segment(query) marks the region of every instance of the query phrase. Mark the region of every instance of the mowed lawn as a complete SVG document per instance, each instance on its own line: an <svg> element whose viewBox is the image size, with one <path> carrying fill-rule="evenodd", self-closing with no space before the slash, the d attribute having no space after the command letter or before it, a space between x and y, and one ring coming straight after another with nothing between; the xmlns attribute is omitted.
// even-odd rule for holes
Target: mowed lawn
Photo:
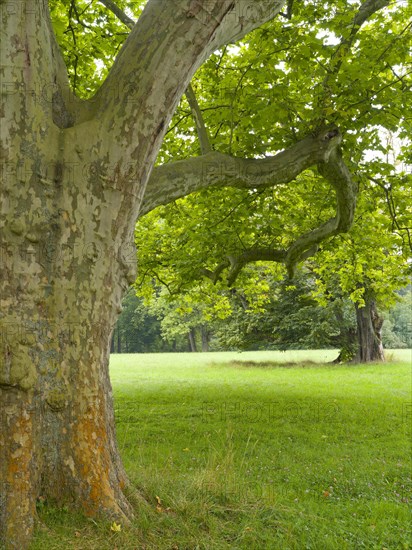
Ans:
<svg viewBox="0 0 412 550"><path fill-rule="evenodd" d="M392 361L386 364L341 366L328 364L337 354L330 351L112 355L111 370L116 406L118 442L132 485L130 496L136 508L136 518L131 526L117 526L85 519L69 510L57 511L47 503L41 503L39 511L43 525L37 531L33 549L146 549L150 550L289 549L412 549L412 395L411 351L392 352Z"/></svg>

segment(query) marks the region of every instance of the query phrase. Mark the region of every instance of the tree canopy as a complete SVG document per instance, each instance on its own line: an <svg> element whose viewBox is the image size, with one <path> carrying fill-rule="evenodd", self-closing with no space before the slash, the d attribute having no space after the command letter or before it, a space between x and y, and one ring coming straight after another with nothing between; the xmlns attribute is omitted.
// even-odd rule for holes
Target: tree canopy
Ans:
<svg viewBox="0 0 412 550"><path fill-rule="evenodd" d="M400 256L410 236L409 174L400 175L396 162L410 164L410 49L411 3L374 0L313 3L276 0L150 0L143 2L25 0L0 3L2 22L2 97L0 217L0 333L0 399L4 413L0 438L0 538L11 548L27 548L33 528L37 497L48 498L61 505L70 501L89 515L126 519L133 511L126 495L128 482L116 444L109 366L110 343L123 295L136 276L136 254L130 248L137 218L146 214L138 233L148 238L139 247L156 253L156 273L149 257L139 259L141 275L147 279L157 274L170 285L172 270L177 271L177 288L191 280L199 293L204 283L231 284L250 266L249 301L258 309L269 283L252 261L270 260L271 277L293 276L302 262L320 249L333 269L326 245L348 231L363 216L370 226L380 227L381 204L387 204L396 243L384 241L385 257ZM377 210L368 209L376 187L384 199L376 199ZM379 330L381 323L373 302L367 305ZM382 138L382 131L394 134L393 146ZM203 192L179 203L175 201L193 192ZM163 208L161 217L150 214L158 205ZM178 217L190 228L179 229ZM368 234L363 224L358 235Z"/></svg>
<svg viewBox="0 0 412 550"><path fill-rule="evenodd" d="M211 266L220 271L229 268L229 282L246 262L260 258L286 263L291 273L297 261L312 253L325 238L348 229L353 220L357 191L362 181L389 176L394 166L381 160L390 154L393 144L385 142L384 130L395 136L398 164L411 162L407 141L410 137L410 10L410 2L377 1L307 4L290 2L277 18L262 26L240 43L227 45L215 52L196 74L171 123L158 158L159 168L154 170L140 210L143 214L163 202L169 202L194 190L211 185L248 187L244 192L226 189L190 199L200 213L202 203L213 201L211 225L215 223L221 212L237 208L237 201L249 203L249 212L242 211L249 221L261 208L266 209L266 227L259 226L259 247L253 220L249 238L245 238L246 223L240 233L235 228L234 215L230 216L231 234L220 227L225 240L219 244L219 230L199 237L199 241L215 241L221 253L209 253L203 267ZM145 3L105 2L92 11L86 3L70 3L70 10L54 3L56 28L64 45L73 86L85 97L93 91L107 72L117 52ZM294 214L288 213L286 203L304 206ZM336 141L342 142L343 162L336 153ZM199 216L206 219L206 211Z"/></svg>
<svg viewBox="0 0 412 550"><path fill-rule="evenodd" d="M152 176L162 182L169 177L172 186L179 177L172 161L204 153L206 133L209 162L197 167L205 181L212 174L216 178L213 153L273 161L267 156L300 143L301 139L323 125L339 128L344 160L352 175L353 187L334 189L335 173L329 179L321 164L297 174L288 181L272 182L270 172L263 177L250 166L234 163L221 171L221 181L238 179L241 188L244 173L256 178L256 188L206 190L152 212L139 221L136 239L139 251L139 282L155 277L174 292L194 284L203 284L206 275L215 283L220 279L233 284L247 263L258 260L285 263L310 255L321 245L319 274L340 272L342 289L361 304L365 271L373 283L375 292L388 301L392 290L404 284L411 247L411 182L410 167L411 105L410 23L411 5L398 2L369 15L360 29L355 25L357 6L343 2L330 9L330 5L293 5L290 12L255 31L247 41L214 53L198 72L192 83L196 102L188 96L182 101L166 136L157 162L167 164ZM360 194L354 228L348 237L338 237L335 225L340 209L348 208L351 219L358 189ZM333 238L327 244L322 241L328 236ZM375 10L383 5L373 2Z"/></svg>

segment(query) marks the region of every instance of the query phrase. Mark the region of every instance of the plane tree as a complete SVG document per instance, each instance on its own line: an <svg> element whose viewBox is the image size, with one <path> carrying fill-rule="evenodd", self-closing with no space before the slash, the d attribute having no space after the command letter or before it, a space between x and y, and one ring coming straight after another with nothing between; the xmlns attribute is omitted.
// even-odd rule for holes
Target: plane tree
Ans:
<svg viewBox="0 0 412 550"><path fill-rule="evenodd" d="M276 262L291 277L297 262L289 261L296 252L301 260L310 257L321 247L323 254L314 257L312 262L321 289L327 272L329 291L323 295L348 296L355 304L358 326L359 360L383 360L380 339L381 316L376 312L376 304L386 307L391 303L395 289L405 284L411 247L410 232L411 225L410 164L411 108L410 22L402 19L402 11L397 4L392 9L395 19L382 12L377 15L373 35L367 26L359 32L351 48L338 39L348 22L343 15L305 25L310 9L301 7L292 13L296 25L286 24L276 42L266 28L256 32L254 41L216 53L198 72L192 84L192 91L180 105L165 139L159 158L161 162L202 152L211 157L214 149L238 156L264 158L267 152L292 143L326 117L338 127L343 136L343 154L360 194L355 226L348 238L332 228L344 207L338 190L334 195L321 166L304 171L291 182L261 188L259 183L252 189L205 190L150 213L138 222L136 238L139 266L138 284L143 287L153 280L163 283L172 294L201 286L203 294L212 292L207 278L222 290L226 285L256 291L252 301L256 300L257 280L263 281L249 265L253 262ZM296 46L296 31L304 47ZM212 164L202 176L206 178L213 169ZM169 164L161 168L166 175Z"/></svg>
<svg viewBox="0 0 412 550"><path fill-rule="evenodd" d="M402 91L408 81L403 66L410 7L403 3L391 5L389 0L343 1L313 5L275 0L149 0L138 5L118 0L124 22L115 16L116 4L107 0L91 4L82 1L7 0L0 3L2 23L1 76L0 301L0 423L0 538L5 548L27 548L32 534L37 497L77 506L90 516L109 516L125 521L133 512L126 495L128 482L116 445L112 397L108 368L111 336L123 294L136 277L135 255L132 246L136 217L194 191L211 186L262 189L292 182L305 170L314 167L336 193L335 215L286 243L280 254L289 271L324 238L348 229L353 221L357 187L351 174L351 150L362 137L358 128L380 123L386 107L385 91ZM152 168L174 112L194 73L211 54L262 26L260 34L250 36L251 50L267 33L276 49L289 37L293 70L278 66L279 90L294 89L289 80L300 65L302 72L313 71L317 99L290 111L285 101L276 106L276 94L263 100L276 111L285 112L285 118L262 131L260 151L233 149L213 150L196 157ZM328 60L320 55L318 64L306 63L316 42L320 51L323 37L305 33L318 22L327 35L336 34L337 42L327 47ZM351 138L342 112L334 103L352 91L352 119L358 119L363 108L368 112ZM359 89L348 79L354 66L363 66L365 57L377 67L366 79L358 69ZM402 116L402 99L393 100L393 116Z"/></svg>
<svg viewBox="0 0 412 550"><path fill-rule="evenodd" d="M360 362L381 361L385 359L382 343L382 326L384 322L383 310L387 310L399 300L398 291L407 285L412 273L410 264L412 252L410 236L412 225L411 176L398 173L391 173L393 167L378 162L381 168L379 179L373 178L366 192L360 193L357 210L357 217L348 235L338 235L323 245L321 250L317 256L314 268L317 278L318 285L316 294L322 303L340 296L347 296L353 302L356 314L358 347L353 359Z"/></svg>

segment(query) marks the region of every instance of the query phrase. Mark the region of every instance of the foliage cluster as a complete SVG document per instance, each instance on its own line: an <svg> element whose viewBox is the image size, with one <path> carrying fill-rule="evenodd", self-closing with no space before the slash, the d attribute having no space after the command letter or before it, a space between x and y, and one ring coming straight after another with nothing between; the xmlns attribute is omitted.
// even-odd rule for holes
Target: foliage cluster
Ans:
<svg viewBox="0 0 412 550"><path fill-rule="evenodd" d="M294 5L292 19L278 18L255 32L244 42L215 53L200 69L192 82L213 149L233 155L260 158L276 153L324 124L336 125L343 134L343 155L358 183L360 193L354 226L348 235L337 235L322 244L318 253L309 263L309 269L316 275L317 299L326 306L326 301L346 298L362 308L366 300L374 299L385 310L396 301L396 290L407 284L410 273L412 211L410 146L412 113L410 48L410 3L398 3L375 14L353 38L351 23L358 3L339 2L334 4ZM335 195L315 168L304 172L291 183L261 190L225 189L200 192L158 209L139 220L136 231L139 265L138 288L147 300L159 285L173 296L183 292L182 302L197 302L207 317L229 309L225 292L227 271L223 271L214 286L204 273L216 273L227 259L251 250L285 249L301 235L312 230L334 215ZM165 139L158 161L164 163L202 153L188 100L183 98ZM258 269L246 265L235 284L257 311L270 301L268 279L280 280L286 274L281 266L260 264Z"/></svg>

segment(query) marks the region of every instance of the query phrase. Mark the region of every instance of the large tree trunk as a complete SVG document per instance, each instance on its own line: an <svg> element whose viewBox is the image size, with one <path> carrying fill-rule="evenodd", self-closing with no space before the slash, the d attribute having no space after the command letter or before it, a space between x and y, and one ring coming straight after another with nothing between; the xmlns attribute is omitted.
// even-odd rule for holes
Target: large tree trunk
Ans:
<svg viewBox="0 0 412 550"><path fill-rule="evenodd" d="M355 306L356 308L357 327L359 347L358 354L355 360L364 363L374 361L384 361L385 359L381 336L381 331L383 324L383 319L379 314L377 309L376 302L372 299L367 299L364 307Z"/></svg>
<svg viewBox="0 0 412 550"><path fill-rule="evenodd" d="M126 43L104 85L92 101L82 103L71 94L67 81L67 72L51 30L47 0L23 0L18 3L2 3L0 13L2 20L1 71L2 97L1 113L0 264L0 544L9 549L24 550L30 544L37 497L74 504L87 514L126 518L132 512L123 492L127 482L116 446L112 397L108 371L109 347L122 296L135 278L135 251L124 243L132 243L134 225L152 167L170 118L194 71L209 53L227 40L243 34L274 16L281 7L282 1L259 0L259 10L242 12L243 1L212 0L204 3L182 0L171 2L150 1Z"/></svg>
<svg viewBox="0 0 412 550"><path fill-rule="evenodd" d="M115 249L100 238L95 228L105 224L108 231L112 229L107 220L70 208L81 194L74 184L64 178L31 177L30 200L26 199L28 187L10 172L2 187L4 222L1 243L1 340L0 401L1 407L0 462L1 497L0 502L1 534L8 548L24 548L31 535L36 501L39 496L62 503L72 503L82 508L87 515L105 515L124 519L131 511L122 491L127 482L116 447L112 397L108 369L109 351L112 331L122 294L133 277L132 270L127 281L124 263L116 257ZM46 155L46 148L53 149L50 144L32 143L31 162ZM100 211L104 208L102 199L89 193L78 199ZM57 170L55 161L50 158L47 164ZM17 201L6 200L13 195Z"/></svg>

